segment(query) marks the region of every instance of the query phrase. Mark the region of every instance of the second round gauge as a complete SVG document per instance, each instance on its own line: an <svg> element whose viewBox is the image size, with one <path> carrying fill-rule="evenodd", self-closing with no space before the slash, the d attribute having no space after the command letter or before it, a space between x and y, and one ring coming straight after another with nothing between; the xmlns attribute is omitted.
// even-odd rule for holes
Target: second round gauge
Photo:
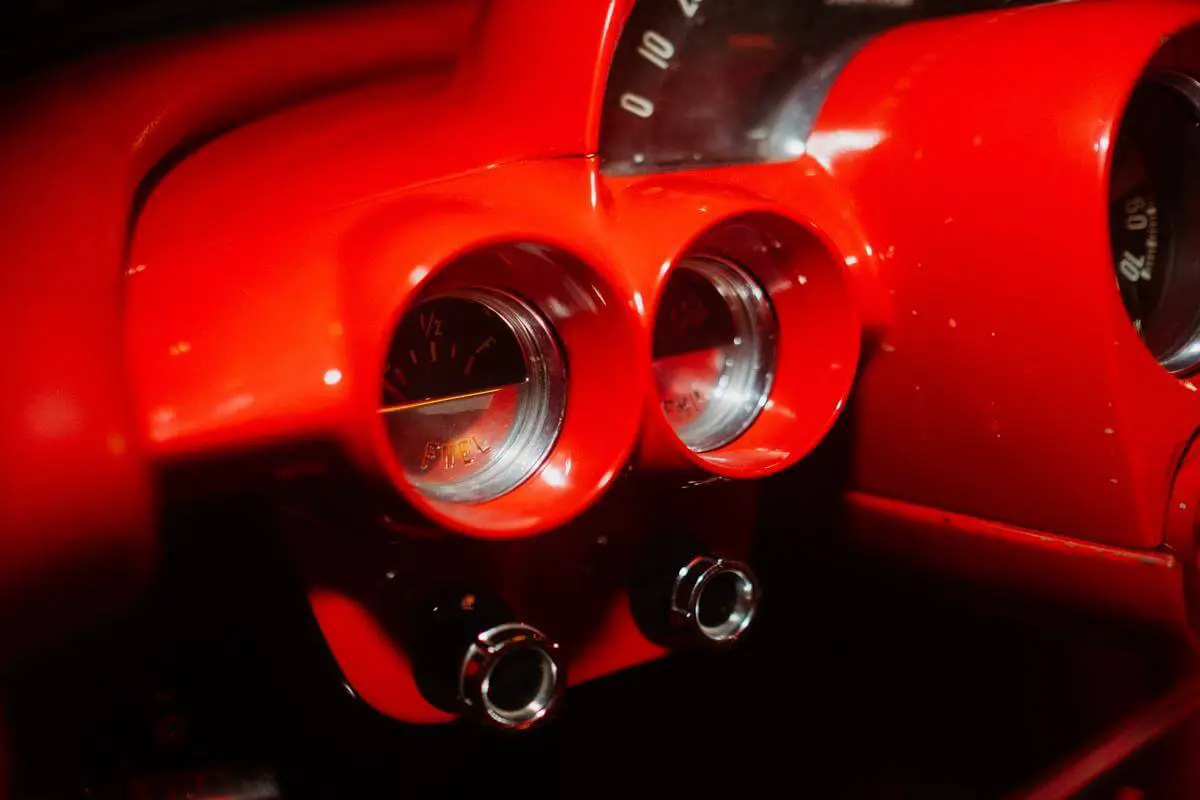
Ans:
<svg viewBox="0 0 1200 800"><path fill-rule="evenodd" d="M520 298L496 290L472 289L436 297L414 306L399 322L387 355L380 411L396 458L406 481L424 494L451 502L480 502L498 497L519 486L542 464L555 443L564 417L566 389L565 363L553 333L538 313Z"/></svg>
<svg viewBox="0 0 1200 800"><path fill-rule="evenodd" d="M653 374L662 414L685 446L697 453L712 451L733 442L749 428L767 401L774 375L777 328L776 316L764 291L747 271L730 262L712 257L693 257L682 260L668 278L656 313L653 353Z"/></svg>
<svg viewBox="0 0 1200 800"><path fill-rule="evenodd" d="M1200 83L1191 76L1171 72L1152 73L1134 90L1114 149L1110 190L1110 223L1113 264L1124 305L1141 340L1164 368L1175 374L1191 373L1200 367L1200 236L1192 222L1200 209Z"/></svg>

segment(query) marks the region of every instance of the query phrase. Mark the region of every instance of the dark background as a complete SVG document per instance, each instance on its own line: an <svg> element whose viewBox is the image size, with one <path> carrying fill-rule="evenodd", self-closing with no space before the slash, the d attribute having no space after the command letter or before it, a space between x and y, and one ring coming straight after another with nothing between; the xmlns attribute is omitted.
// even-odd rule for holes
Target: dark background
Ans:
<svg viewBox="0 0 1200 800"><path fill-rule="evenodd" d="M842 480L849 426L845 424L797 470L766 482L766 502L753 557L766 591L763 613L748 641L730 653L686 653L570 689L560 718L525 734L497 735L467 723L427 727L397 724L347 695L309 610L289 556L288 536L271 504L252 496L172 506L165 521L163 561L152 593L128 616L19 666L2 684L9 762L21 798L180 798L206 782L272 775L288 798L516 796L528 797L720 797L737 795L839 798L999 798L1030 783L1094 735L1170 685L1170 649L1141 632L982 594L967 586L915 576L843 548L837 492ZM1107 779L1089 798L1111 798L1113 788L1154 776L1153 752Z"/></svg>
<svg viewBox="0 0 1200 800"><path fill-rule="evenodd" d="M157 38L166 35L195 32L231 24L267 19L282 13L315 9L369 5L365 1L326 0L137 0L10 0L0 4L0 82L9 81L40 70L57 63L123 44Z"/></svg>

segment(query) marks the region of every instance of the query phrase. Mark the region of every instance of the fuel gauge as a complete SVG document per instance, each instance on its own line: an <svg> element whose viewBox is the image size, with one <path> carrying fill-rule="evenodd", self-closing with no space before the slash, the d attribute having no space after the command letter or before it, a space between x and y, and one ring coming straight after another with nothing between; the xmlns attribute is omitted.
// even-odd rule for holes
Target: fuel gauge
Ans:
<svg viewBox="0 0 1200 800"><path fill-rule="evenodd" d="M683 259L668 278L656 315L653 349L653 375L662 412L679 439L693 452L706 452L728 445L748 429L768 400L775 368L776 316L765 293L749 272L730 262L708 256Z"/></svg>
<svg viewBox="0 0 1200 800"><path fill-rule="evenodd" d="M380 411L396 458L407 481L427 495L454 502L481 502L511 491L533 474L553 448L563 419L565 402L565 364L553 333L537 312L519 298L501 291L468 290L427 300L410 310L397 325L385 367Z"/></svg>

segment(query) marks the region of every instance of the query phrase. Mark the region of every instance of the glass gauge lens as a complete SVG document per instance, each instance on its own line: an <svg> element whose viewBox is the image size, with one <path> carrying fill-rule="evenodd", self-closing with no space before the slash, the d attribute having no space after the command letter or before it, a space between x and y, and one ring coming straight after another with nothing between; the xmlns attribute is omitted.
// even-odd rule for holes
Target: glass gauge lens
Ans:
<svg viewBox="0 0 1200 800"><path fill-rule="evenodd" d="M1124 305L1142 341L1165 368L1175 373L1189 371L1200 362L1200 236L1188 222L1200 215L1200 84L1179 73L1158 73L1143 81L1131 97L1112 156L1109 217L1113 264Z"/></svg>
<svg viewBox="0 0 1200 800"><path fill-rule="evenodd" d="M626 22L609 70L601 123L599 150L603 170L614 175L709 164L785 160L800 155L821 104L841 69L870 36L905 22L983 9L1025 5L1045 0L654 0L639 0Z"/></svg>
<svg viewBox="0 0 1200 800"><path fill-rule="evenodd" d="M1159 268L1159 254L1163 245L1170 242L1166 219L1159 216L1159 198L1140 153L1132 139L1127 137L1118 144L1113 168L1110 219L1113 252L1117 265L1119 284L1125 305L1135 326L1144 339L1148 334L1146 319L1154 320L1154 311L1161 297L1164 271Z"/></svg>
<svg viewBox="0 0 1200 800"><path fill-rule="evenodd" d="M512 295L490 290L470 290L425 301L407 312L396 328L385 367L380 412L403 476L417 489L439 499L461 502L478 502L500 496L521 484L541 465L556 440L563 417L565 397L565 366L555 338L542 318L525 303Z"/></svg>
<svg viewBox="0 0 1200 800"><path fill-rule="evenodd" d="M707 257L684 259L669 276L656 313L653 347L653 374L662 412L680 440L694 452L708 452L732 442L748 428L767 401L774 370L776 319L766 295L749 274L731 263Z"/></svg>

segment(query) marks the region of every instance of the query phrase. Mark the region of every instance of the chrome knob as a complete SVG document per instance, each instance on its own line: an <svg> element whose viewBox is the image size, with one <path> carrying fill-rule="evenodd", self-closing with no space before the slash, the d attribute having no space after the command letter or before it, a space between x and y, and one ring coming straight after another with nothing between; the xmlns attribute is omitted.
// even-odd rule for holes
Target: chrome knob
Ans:
<svg viewBox="0 0 1200 800"><path fill-rule="evenodd" d="M497 729L516 730L528 729L551 716L562 701L567 679L558 643L533 626L514 620L514 615L498 597L472 592L449 593L430 605L427 614L416 619L411 627L414 677L421 692L431 704Z"/></svg>
<svg viewBox="0 0 1200 800"><path fill-rule="evenodd" d="M462 661L459 679L459 701L464 707L489 724L505 729L518 730L533 726L551 714L561 701L565 687L565 671L558 659L559 645L532 626L521 623L505 623L479 633L467 647Z"/></svg>
<svg viewBox="0 0 1200 800"><path fill-rule="evenodd" d="M758 581L750 567L741 562L706 556L698 556L677 571L671 594L671 615L674 626L686 632L694 640L708 644L722 646L734 643L749 629L757 612L759 597Z"/></svg>

